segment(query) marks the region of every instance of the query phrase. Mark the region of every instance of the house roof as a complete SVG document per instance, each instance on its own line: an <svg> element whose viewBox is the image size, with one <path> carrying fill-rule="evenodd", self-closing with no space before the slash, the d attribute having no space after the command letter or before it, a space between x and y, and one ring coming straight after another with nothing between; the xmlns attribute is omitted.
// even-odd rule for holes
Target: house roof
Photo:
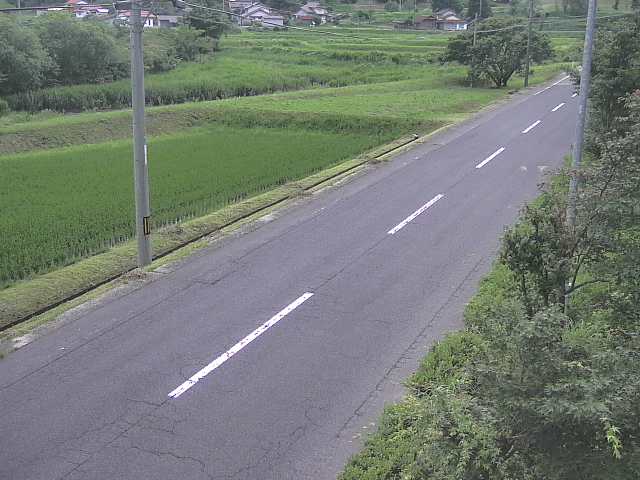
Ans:
<svg viewBox="0 0 640 480"><path fill-rule="evenodd" d="M317 15L326 15L328 12L328 10L318 2L307 2L306 4L302 6L300 10L309 13Z"/></svg>
<svg viewBox="0 0 640 480"><path fill-rule="evenodd" d="M78 5L88 5L88 2L87 2L83 0L67 0L65 3L65 5L75 6Z"/></svg>
<svg viewBox="0 0 640 480"><path fill-rule="evenodd" d="M441 17L453 16L457 16L457 12L451 9L442 9L435 12L435 15Z"/></svg>
<svg viewBox="0 0 640 480"><path fill-rule="evenodd" d="M261 10L265 12L266 13L270 13L271 11L269 8L262 4L258 2L259 3L254 3L244 8L242 11L243 14L250 14L257 11Z"/></svg>

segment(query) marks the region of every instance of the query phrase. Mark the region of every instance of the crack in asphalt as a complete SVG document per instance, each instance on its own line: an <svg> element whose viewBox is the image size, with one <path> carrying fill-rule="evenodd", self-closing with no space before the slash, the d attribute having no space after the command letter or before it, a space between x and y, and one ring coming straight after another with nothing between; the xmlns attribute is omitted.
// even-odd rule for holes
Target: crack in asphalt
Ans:
<svg viewBox="0 0 640 480"><path fill-rule="evenodd" d="M135 445L131 445L125 448L136 450L153 455L159 458L164 457L170 457L181 462L188 461L194 462L198 464L202 473L211 480L215 480L215 477L207 471L207 467L206 462L198 458L186 455L180 455L174 452L170 451L159 450L153 449L148 449Z"/></svg>
<svg viewBox="0 0 640 480"><path fill-rule="evenodd" d="M456 287L425 325L408 347L402 353L398 358L386 371L382 378L376 384L366 397L343 424L336 435L336 439L340 437L355 417L359 417L364 407L377 393L381 392L384 384L388 379L392 373L403 361L407 359L407 353L415 349L424 336L427 330L431 328L444 309L449 305L469 279L474 274L486 257L481 257L473 266L465 276L456 286Z"/></svg>

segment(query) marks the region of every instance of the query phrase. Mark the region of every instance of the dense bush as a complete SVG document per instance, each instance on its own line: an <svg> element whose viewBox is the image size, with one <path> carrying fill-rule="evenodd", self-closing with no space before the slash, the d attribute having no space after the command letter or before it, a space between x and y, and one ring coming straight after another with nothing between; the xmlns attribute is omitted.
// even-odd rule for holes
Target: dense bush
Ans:
<svg viewBox="0 0 640 480"><path fill-rule="evenodd" d="M130 68L127 28L113 26L91 19L80 20L64 14L51 14L40 17L0 17L0 95L18 94L31 98L31 93L41 87L83 84L105 84L128 77ZM145 69L151 72L161 72L174 69L180 62L198 60L215 49L215 40L206 36L207 32L187 27L173 29L145 29L144 39L145 43L144 55ZM100 106L104 100L99 99L92 103ZM72 104L68 109L77 109L77 101Z"/></svg>
<svg viewBox="0 0 640 480"><path fill-rule="evenodd" d="M0 14L0 95L4 95L37 88L45 85L48 73L55 70L55 65L48 53L43 47L35 31L19 26L12 17Z"/></svg>
<svg viewBox="0 0 640 480"><path fill-rule="evenodd" d="M145 31L144 42L144 61L146 70L152 72L162 72L174 69L181 61L193 61L198 60L213 52L214 44L212 40L206 37L203 31L184 27L169 29L150 29Z"/></svg>
<svg viewBox="0 0 640 480"><path fill-rule="evenodd" d="M128 54L126 38L118 38L114 28L101 22L86 20L80 21L72 16L62 15L45 15L33 22L33 27L39 38L41 43L56 67L47 74L46 83L53 85L65 85L87 83L104 83L127 77L129 69ZM28 25L24 25L20 28L29 29Z"/></svg>

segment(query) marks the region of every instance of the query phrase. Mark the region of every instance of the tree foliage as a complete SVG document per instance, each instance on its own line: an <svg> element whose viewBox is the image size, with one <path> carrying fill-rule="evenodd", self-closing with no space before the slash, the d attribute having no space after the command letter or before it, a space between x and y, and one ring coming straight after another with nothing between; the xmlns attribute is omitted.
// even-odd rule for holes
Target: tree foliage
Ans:
<svg viewBox="0 0 640 480"><path fill-rule="evenodd" d="M0 96L25 90L38 88L46 83L47 75L55 69L55 65L48 53L43 47L35 31L20 27L11 16L0 16Z"/></svg>
<svg viewBox="0 0 640 480"><path fill-rule="evenodd" d="M432 0L431 5L432 5L432 9L434 13L438 11L446 9L450 9L454 11L459 14L461 14L465 8L465 4L464 0Z"/></svg>
<svg viewBox="0 0 640 480"><path fill-rule="evenodd" d="M636 14L633 18L627 18L623 21L614 23L611 29L599 29L597 34L592 71L592 88L591 92L592 106L592 114L597 116L591 124L594 130L604 137L609 130L616 128L617 121L627 115L624 98L629 93L640 86L640 20L640 14Z"/></svg>
<svg viewBox="0 0 640 480"><path fill-rule="evenodd" d="M185 14L184 19L185 24L195 29L203 31L206 36L215 40L219 39L225 32L229 30L231 26L227 16L217 12L208 9L207 7L212 8L220 8L220 2L216 0L202 0L198 3L203 7L195 7L191 9Z"/></svg>
<svg viewBox="0 0 640 480"><path fill-rule="evenodd" d="M485 19L491 17L493 14L492 8L490 2L487 0L468 0L467 9L467 18L474 18L477 12L480 19ZM482 10L479 9L482 8Z"/></svg>
<svg viewBox="0 0 640 480"><path fill-rule="evenodd" d="M469 66L469 77L491 81L498 87L504 87L514 73L522 71L525 63L527 39L526 28L518 26L518 19L501 19L495 18L483 21L479 25L479 31L485 30L490 32L478 34L475 47L473 43L473 32L467 32L456 36L450 40L443 58L444 61L456 61ZM531 35L531 62L540 62L551 57L553 52L550 41L544 33L535 31Z"/></svg>
<svg viewBox="0 0 640 480"><path fill-rule="evenodd" d="M92 19L77 19L65 14L49 14L41 17L22 17L0 16L0 95L8 95L35 90L41 87L65 85L106 83L128 77L130 69L129 50L129 28L112 26ZM146 69L155 73L174 69L180 62L197 60L213 51L215 47L213 36L220 34L188 27L181 27L173 29L144 29L144 60Z"/></svg>
<svg viewBox="0 0 640 480"><path fill-rule="evenodd" d="M101 22L89 20L80 21L65 14L44 16L33 24L43 46L56 65L55 71L49 74L47 80L48 84L103 83L127 77L129 68L127 46L116 39L112 28Z"/></svg>

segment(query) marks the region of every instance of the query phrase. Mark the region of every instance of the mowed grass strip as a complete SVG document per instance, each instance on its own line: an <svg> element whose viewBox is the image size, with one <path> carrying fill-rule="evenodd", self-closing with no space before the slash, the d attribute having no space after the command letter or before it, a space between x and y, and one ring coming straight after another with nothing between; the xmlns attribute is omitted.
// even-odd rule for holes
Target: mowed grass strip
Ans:
<svg viewBox="0 0 640 480"><path fill-rule="evenodd" d="M0 230L3 234L0 244L0 286L6 286L35 274L42 273L104 250L131 237L134 231L131 145L127 140L101 144L1 157L0 164L3 174L0 178ZM375 146L389 138L364 134L337 134L299 129L243 129L214 126L195 130L176 136L159 137L151 140L149 146L149 163L153 222L156 227L203 214L225 205L260 193L289 181L304 177Z"/></svg>

